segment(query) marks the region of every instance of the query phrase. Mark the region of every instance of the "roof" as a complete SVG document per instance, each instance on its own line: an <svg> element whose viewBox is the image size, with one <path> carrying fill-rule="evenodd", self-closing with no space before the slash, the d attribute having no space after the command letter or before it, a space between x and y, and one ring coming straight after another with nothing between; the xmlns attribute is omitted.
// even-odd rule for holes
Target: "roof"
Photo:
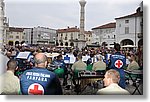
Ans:
<svg viewBox="0 0 150 102"><path fill-rule="evenodd" d="M118 19L127 18L136 17L143 16L143 11L140 10L140 6L136 11L136 13L135 13L121 17L115 18L115 20Z"/></svg>
<svg viewBox="0 0 150 102"><path fill-rule="evenodd" d="M58 28L57 33L61 33L74 32L80 32L80 29L76 27L74 27L68 28L70 27L63 29L59 29Z"/></svg>
<svg viewBox="0 0 150 102"><path fill-rule="evenodd" d="M91 36L92 32L90 31L86 31L83 33L88 34L90 34Z"/></svg>
<svg viewBox="0 0 150 102"><path fill-rule="evenodd" d="M116 27L116 23L114 22L112 23L105 24L94 28L92 28L92 30L97 29L102 29L111 28L115 28Z"/></svg>
<svg viewBox="0 0 150 102"><path fill-rule="evenodd" d="M73 27L69 28L69 27L65 29L59 29L58 28L57 33L62 33L75 32L80 32L80 29L76 27ZM92 34L92 32L90 31L84 31L85 34Z"/></svg>
<svg viewBox="0 0 150 102"><path fill-rule="evenodd" d="M21 28L13 27L9 27L9 31L14 32L23 32L25 28Z"/></svg>

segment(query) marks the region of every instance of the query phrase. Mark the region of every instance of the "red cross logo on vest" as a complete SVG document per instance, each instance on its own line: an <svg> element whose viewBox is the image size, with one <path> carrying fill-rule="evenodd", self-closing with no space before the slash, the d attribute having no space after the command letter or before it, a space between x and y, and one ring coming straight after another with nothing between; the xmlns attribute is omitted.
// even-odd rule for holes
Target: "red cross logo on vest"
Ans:
<svg viewBox="0 0 150 102"><path fill-rule="evenodd" d="M117 68L121 68L123 66L123 62L120 60L116 60L115 63L115 67Z"/></svg>
<svg viewBox="0 0 150 102"><path fill-rule="evenodd" d="M43 95L44 93L44 89L40 84L36 83L32 84L31 84L28 89L28 94L33 95Z"/></svg>

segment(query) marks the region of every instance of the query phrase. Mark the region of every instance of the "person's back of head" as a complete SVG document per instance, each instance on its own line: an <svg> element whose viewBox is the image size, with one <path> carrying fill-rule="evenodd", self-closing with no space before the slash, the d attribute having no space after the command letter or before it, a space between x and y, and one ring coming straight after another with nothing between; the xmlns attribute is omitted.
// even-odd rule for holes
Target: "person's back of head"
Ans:
<svg viewBox="0 0 150 102"><path fill-rule="evenodd" d="M36 67L46 67L47 65L47 56L43 53L37 53L35 56L34 60L35 62Z"/></svg>
<svg viewBox="0 0 150 102"><path fill-rule="evenodd" d="M110 78L113 84L114 83L119 83L120 79L120 75L119 72L113 69L111 69L107 71L106 74L107 78Z"/></svg>
<svg viewBox="0 0 150 102"><path fill-rule="evenodd" d="M14 72L16 70L17 66L17 61L13 59L10 59L7 63L7 70L10 70Z"/></svg>
<svg viewBox="0 0 150 102"><path fill-rule="evenodd" d="M103 59L101 55L97 55L96 57L98 61L102 61Z"/></svg>
<svg viewBox="0 0 150 102"><path fill-rule="evenodd" d="M116 43L114 44L114 48L117 52L120 51L120 44Z"/></svg>
<svg viewBox="0 0 150 102"><path fill-rule="evenodd" d="M62 55L61 54L57 56L57 60L62 60Z"/></svg>

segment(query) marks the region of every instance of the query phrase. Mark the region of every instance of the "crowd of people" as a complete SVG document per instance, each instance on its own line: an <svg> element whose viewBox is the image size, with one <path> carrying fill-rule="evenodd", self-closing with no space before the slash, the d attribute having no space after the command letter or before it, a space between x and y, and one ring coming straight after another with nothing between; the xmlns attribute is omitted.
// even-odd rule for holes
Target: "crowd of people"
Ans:
<svg viewBox="0 0 150 102"><path fill-rule="evenodd" d="M76 76L78 72L83 71L90 70L88 71L103 72L104 74L104 80L103 78L105 88L99 89L96 94L131 94L126 90L125 89L126 85L125 78L125 74L124 70L133 70L142 69L143 67L143 60L142 58L143 52L141 48L136 50L134 49L127 49L123 50L120 46L119 44L115 44L114 47L109 49L105 47L93 48L88 48L86 47L81 50L77 48L59 48L55 47L35 46L20 46L14 47L7 45L2 48L1 53L9 58L9 60L7 63L7 67L6 72L0 75L0 80L3 84L2 83L2 88L0 91L1 94L21 94L26 95L30 94L37 95L63 95L62 86L63 86L67 85L68 73L69 73L73 76L72 80L75 87L77 86L76 80L75 80L77 76ZM66 55L67 53L71 54L76 58L74 63L70 65L66 64L63 58L63 55ZM31 52L29 59L24 60L18 59L16 58L19 52L25 52L23 51L27 51ZM45 53L56 53L60 54L58 55L53 58L48 58ZM88 56L90 57L86 60L88 61L83 61L83 56ZM55 69L53 70L48 66L53 65L58 68ZM63 79L63 83L62 85L59 79L60 75L60 74ZM60 73L56 73L55 74L56 70L57 69ZM60 72L59 68L63 71ZM18 72L22 72L20 73L18 75Z"/></svg>

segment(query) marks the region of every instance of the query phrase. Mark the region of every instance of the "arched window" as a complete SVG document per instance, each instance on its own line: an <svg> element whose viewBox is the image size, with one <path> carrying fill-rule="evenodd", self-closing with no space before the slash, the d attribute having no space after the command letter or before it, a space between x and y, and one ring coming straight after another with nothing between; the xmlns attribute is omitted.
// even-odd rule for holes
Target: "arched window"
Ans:
<svg viewBox="0 0 150 102"><path fill-rule="evenodd" d="M68 42L65 42L65 46L68 46Z"/></svg>
<svg viewBox="0 0 150 102"><path fill-rule="evenodd" d="M72 42L71 41L70 46L74 46L74 43Z"/></svg>
<svg viewBox="0 0 150 102"><path fill-rule="evenodd" d="M61 41L60 45L63 46L63 43Z"/></svg>

